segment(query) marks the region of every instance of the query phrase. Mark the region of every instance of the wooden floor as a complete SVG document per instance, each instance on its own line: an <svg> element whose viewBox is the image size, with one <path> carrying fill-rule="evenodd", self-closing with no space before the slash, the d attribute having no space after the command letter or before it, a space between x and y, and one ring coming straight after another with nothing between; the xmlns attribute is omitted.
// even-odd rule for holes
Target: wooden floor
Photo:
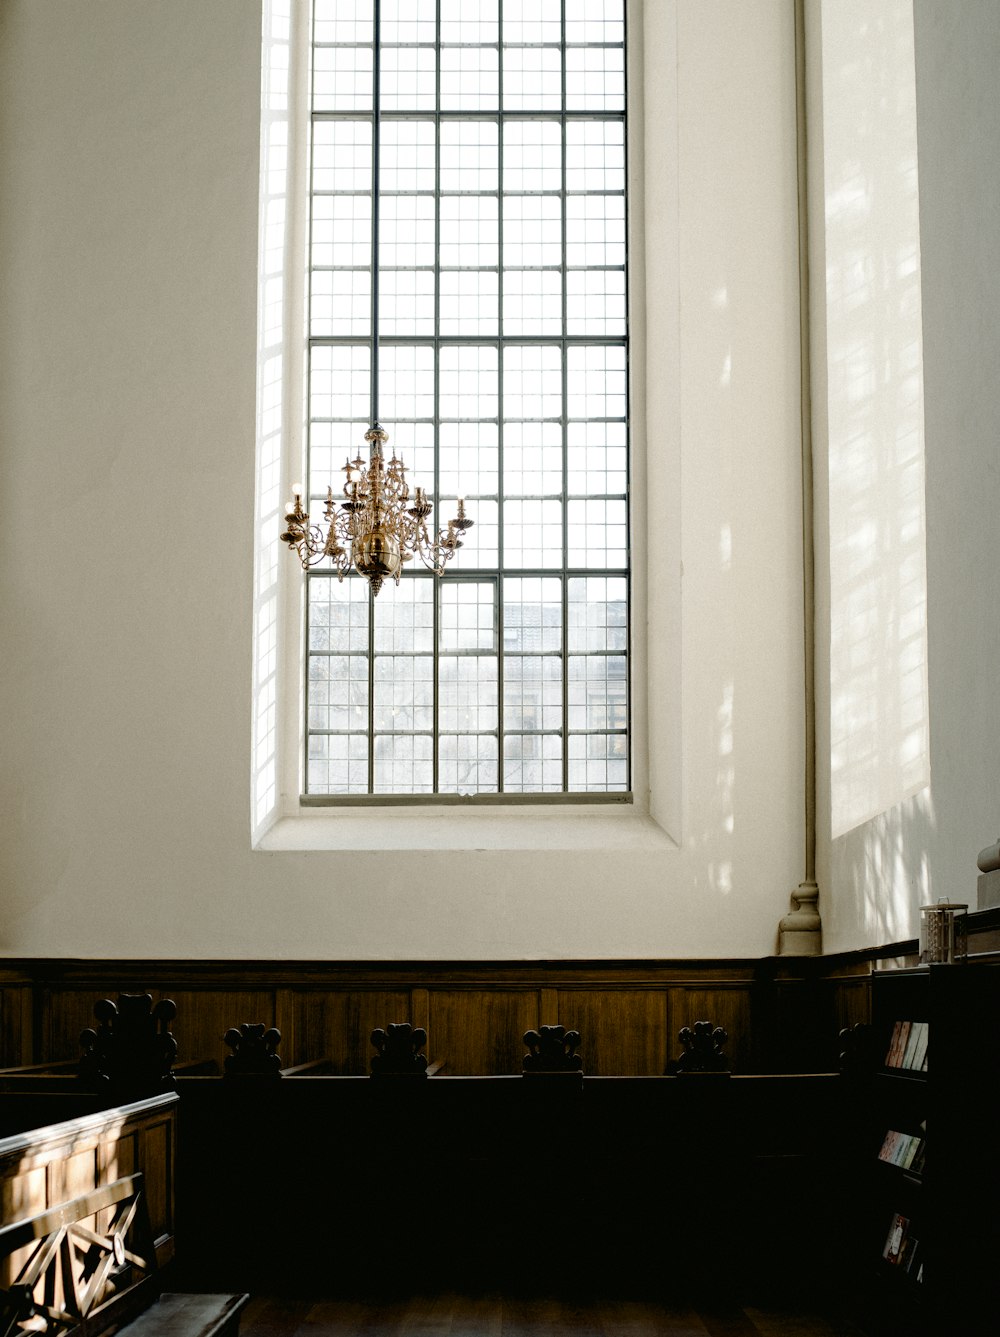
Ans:
<svg viewBox="0 0 1000 1337"><path fill-rule="evenodd" d="M571 1333L579 1337L863 1337L861 1330L840 1318L793 1309L673 1307L642 1301L590 1301L578 1304L564 1300L485 1295L447 1294L368 1303L356 1300L314 1302L254 1297L242 1314L240 1337L557 1337Z"/></svg>

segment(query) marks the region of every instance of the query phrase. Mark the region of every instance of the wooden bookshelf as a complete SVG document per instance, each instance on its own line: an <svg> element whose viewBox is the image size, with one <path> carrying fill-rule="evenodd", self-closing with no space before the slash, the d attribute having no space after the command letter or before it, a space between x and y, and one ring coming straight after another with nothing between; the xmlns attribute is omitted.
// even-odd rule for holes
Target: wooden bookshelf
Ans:
<svg viewBox="0 0 1000 1337"><path fill-rule="evenodd" d="M877 971L871 975L872 1071L858 1100L859 1130L853 1153L859 1160L852 1180L856 1227L851 1262L858 1280L859 1314L874 1337L929 1337L951 1331L967 1336L996 1332L1000 1313L995 1206L1000 1177L996 1168L994 1094L1000 1069L1000 962L991 957L977 962ZM898 1133L905 1148L913 1137L923 1138L922 1157L916 1164L895 1163L885 1152L890 1133ZM920 1038L926 1038L926 1067L916 1066ZM906 1046L916 1027L917 1043Z"/></svg>

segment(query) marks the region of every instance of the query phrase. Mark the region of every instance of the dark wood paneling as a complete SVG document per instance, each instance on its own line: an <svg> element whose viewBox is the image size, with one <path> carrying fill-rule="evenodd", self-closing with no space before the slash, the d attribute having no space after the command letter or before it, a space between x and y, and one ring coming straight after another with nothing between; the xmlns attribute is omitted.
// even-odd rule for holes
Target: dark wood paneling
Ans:
<svg viewBox="0 0 1000 1337"><path fill-rule="evenodd" d="M746 989L690 987L671 989L670 1007L672 1030L670 1056L676 1058L684 1051L677 1037L681 1027L693 1027L696 1022L707 1021L727 1031L728 1039L723 1051L729 1056L731 1069L735 1072L752 1071L752 1048L750 991Z"/></svg>
<svg viewBox="0 0 1000 1337"><path fill-rule="evenodd" d="M374 1028L383 1028L390 1023L410 1021L411 1001L409 990L311 990L294 993L294 1049L282 1048L282 1059L285 1066L325 1058L331 1061L333 1075L366 1075L370 1070L370 1061L374 1051L369 1038ZM428 1056L434 1058L434 1045L429 1044Z"/></svg>
<svg viewBox="0 0 1000 1337"><path fill-rule="evenodd" d="M537 1027L540 1021L537 991L507 991L467 989L462 991L444 990L430 992L428 998L428 1051L431 1058L445 1061L444 1072L450 1075L519 1074L525 1048L522 1037L526 1031Z"/></svg>
<svg viewBox="0 0 1000 1337"><path fill-rule="evenodd" d="M825 958L740 960L381 962L131 960L127 961L37 960L9 961L0 972L0 1031L6 1066L77 1059L80 1030L92 1024L94 1002L124 992L146 992L175 1000L179 1011L173 1026L182 1059L225 1059L224 1032L244 1021L262 1021L282 1031L280 1054L285 1067L328 1058L336 1075L364 1075L370 1071L370 1031L395 1020L428 1029L428 1058L445 1061L447 1074L499 1075L519 1072L524 1029L555 1022L582 1030L585 1071L597 1075L654 1075L679 1054L678 1030L703 1019L729 1031L728 1051L736 1073L829 1071L836 1062L838 1030L869 1018L868 981L873 965L913 963L915 942ZM985 943L998 929L1000 910L972 916L970 944Z"/></svg>
<svg viewBox="0 0 1000 1337"><path fill-rule="evenodd" d="M595 1076L649 1076L663 1074L666 1061L667 996L663 990L593 989L559 989L556 1016L539 1018L543 1024L558 1023L581 1032L580 1052L585 1073Z"/></svg>

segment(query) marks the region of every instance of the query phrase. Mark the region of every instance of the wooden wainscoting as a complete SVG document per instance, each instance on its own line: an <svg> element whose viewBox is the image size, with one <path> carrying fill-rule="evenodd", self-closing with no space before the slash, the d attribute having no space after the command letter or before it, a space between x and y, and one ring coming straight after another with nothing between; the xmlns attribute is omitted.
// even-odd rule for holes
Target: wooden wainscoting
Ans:
<svg viewBox="0 0 1000 1337"><path fill-rule="evenodd" d="M769 1047L755 1031L757 1014L768 1016L762 997L774 988L772 974L755 961L547 962L430 963L111 961L52 960L11 963L0 975L2 1067L76 1059L81 1030L92 1024L94 1002L126 991L174 999L178 1014L171 1027L179 1046L178 1061L215 1060L220 1068L228 1052L222 1037L231 1026L258 1021L281 1030L280 1056L284 1067L327 1058L335 1075L365 1075L369 1070L372 1030L393 1021L409 1021L428 1030L427 1055L450 1075L499 1075L520 1073L525 1030L556 1023L581 1031L585 1071L592 1075L658 1076L679 1052L679 1028L703 1019L726 1028L734 1071L766 1071Z"/></svg>

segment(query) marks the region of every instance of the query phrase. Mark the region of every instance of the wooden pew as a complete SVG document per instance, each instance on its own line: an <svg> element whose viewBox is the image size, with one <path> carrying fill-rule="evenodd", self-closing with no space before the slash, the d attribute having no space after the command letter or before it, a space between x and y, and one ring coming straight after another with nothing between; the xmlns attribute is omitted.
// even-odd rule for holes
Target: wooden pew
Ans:
<svg viewBox="0 0 1000 1337"><path fill-rule="evenodd" d="M0 1226L0 1265L17 1274L0 1292L0 1308L7 1337L37 1333L41 1325L50 1337L98 1337L113 1332L120 1337L234 1337L248 1294L161 1294L157 1249L149 1217L144 1177L139 1173L116 1180L28 1218Z"/></svg>
<svg viewBox="0 0 1000 1337"><path fill-rule="evenodd" d="M0 1096L0 1105L6 1125L20 1123L20 1130L0 1140L0 1219L5 1223L38 1215L95 1188L100 1188L128 1173L143 1172L158 1262L162 1268L173 1258L175 1209L174 1170L176 1156L178 1095L172 1092L116 1108L79 1111L81 1099L97 1104L95 1096L32 1093Z"/></svg>
<svg viewBox="0 0 1000 1337"><path fill-rule="evenodd" d="M438 1077L424 1081L304 1075L255 1085L200 1077L180 1080L178 1221L187 1260L211 1259L211 1269L184 1276L185 1284L252 1288L259 1257L268 1258L269 1286L292 1293L307 1281L314 1294L361 1294L417 1286L551 1288L569 1284L571 1275L617 1294L680 1295L686 1288L709 1285L720 1293L748 1281L779 1291L820 1282L836 1222L834 1203L842 1087L837 1073L810 1076L598 1078ZM806 1228L811 1242L803 1257L799 1246Z"/></svg>

